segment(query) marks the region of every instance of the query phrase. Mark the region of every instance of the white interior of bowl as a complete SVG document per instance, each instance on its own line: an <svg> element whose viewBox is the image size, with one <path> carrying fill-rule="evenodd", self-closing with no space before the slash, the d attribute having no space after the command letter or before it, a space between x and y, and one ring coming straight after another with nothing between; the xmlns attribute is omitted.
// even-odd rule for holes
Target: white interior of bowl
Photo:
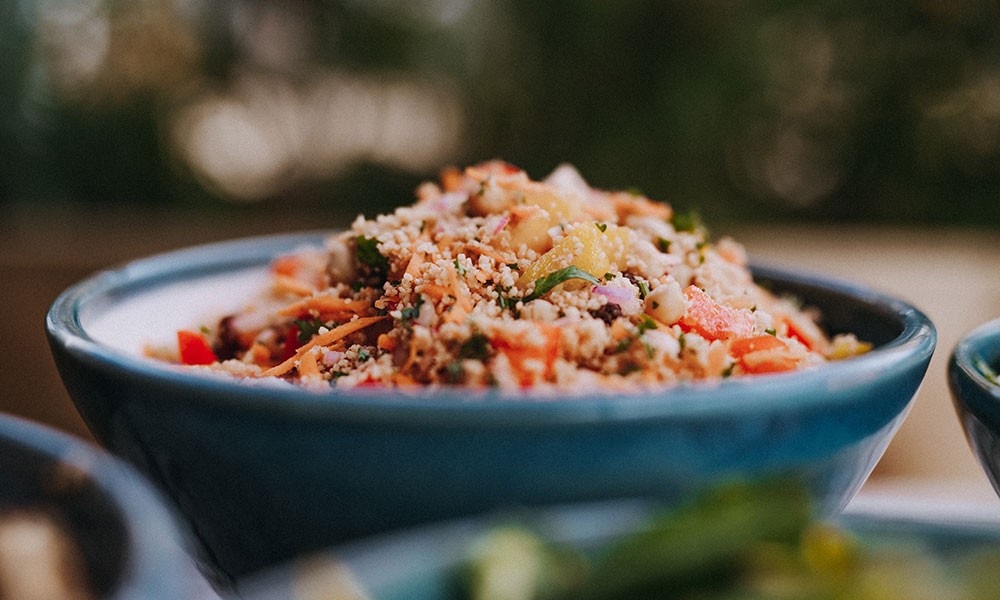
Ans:
<svg viewBox="0 0 1000 600"><path fill-rule="evenodd" d="M98 311L82 316L82 327L95 341L131 355L143 355L148 347L172 347L176 345L176 332L181 329L197 329L202 326L214 327L220 318L246 308L266 288L270 281L268 270L264 266L170 283L131 295Z"/></svg>

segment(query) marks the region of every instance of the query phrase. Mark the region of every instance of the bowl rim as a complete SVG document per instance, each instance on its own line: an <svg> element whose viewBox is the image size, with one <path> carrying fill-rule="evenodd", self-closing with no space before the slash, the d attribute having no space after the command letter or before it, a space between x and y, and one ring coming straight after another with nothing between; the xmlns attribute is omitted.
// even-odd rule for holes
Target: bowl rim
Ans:
<svg viewBox="0 0 1000 600"><path fill-rule="evenodd" d="M16 445L55 463L70 465L80 471L115 507L116 514L123 522L126 548L122 571L105 597L109 600L122 600L145 597L153 590L158 598L174 597L178 594L196 594L185 597L215 598L208 590L208 583L200 574L188 551L182 528L166 503L138 473L125 463L84 440L16 415L0 412L0 443ZM200 583L203 589L194 590Z"/></svg>
<svg viewBox="0 0 1000 600"><path fill-rule="evenodd" d="M442 387L405 390L396 388L332 389L316 393L290 384L256 383L218 375L195 373L180 367L125 353L92 339L81 322L80 312L89 303L117 298L188 277L212 275L247 268L261 268L276 256L303 246L322 244L324 239L340 230L318 230L239 238L193 246L140 258L96 273L64 290L51 305L45 319L50 344L72 355L75 359L118 378L141 379L181 391L176 397L202 403L210 396L217 405L238 406L245 412L353 419L357 421L422 425L508 424L526 426L722 416L733 416L822 405L828 401L829 392L855 388L913 369L926 369L937 343L937 332L929 317L909 303L855 283L806 271L752 263L755 278L808 286L850 297L899 319L904 328L896 338L863 355L810 370L708 382L698 381L622 393L584 392L565 399L562 392L546 395Z"/></svg>
<svg viewBox="0 0 1000 600"><path fill-rule="evenodd" d="M971 383L986 395L992 398L1000 405L1000 386L988 380L976 365L977 358L994 365L1000 356L1000 317L979 325L964 334L955 345L949 359L949 368L952 377L960 377ZM994 349L988 356L984 356L985 347L991 344ZM963 402L968 399L963 397Z"/></svg>

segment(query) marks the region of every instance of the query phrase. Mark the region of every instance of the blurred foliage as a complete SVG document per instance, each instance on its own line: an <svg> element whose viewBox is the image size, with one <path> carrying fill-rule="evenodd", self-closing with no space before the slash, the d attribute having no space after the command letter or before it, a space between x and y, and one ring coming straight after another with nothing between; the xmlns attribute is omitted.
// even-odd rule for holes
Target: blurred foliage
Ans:
<svg viewBox="0 0 1000 600"><path fill-rule="evenodd" d="M61 201L107 205L279 206L287 210L323 208L333 214L372 213L410 200L415 185L445 166L501 157L541 177L562 162L572 162L597 187L638 189L683 209L696 208L710 220L772 219L1000 225L1000 33L996 2L989 0L833 0L826 2L790 0L551 0L224 0L205 4L191 0L0 0L0 203Z"/></svg>

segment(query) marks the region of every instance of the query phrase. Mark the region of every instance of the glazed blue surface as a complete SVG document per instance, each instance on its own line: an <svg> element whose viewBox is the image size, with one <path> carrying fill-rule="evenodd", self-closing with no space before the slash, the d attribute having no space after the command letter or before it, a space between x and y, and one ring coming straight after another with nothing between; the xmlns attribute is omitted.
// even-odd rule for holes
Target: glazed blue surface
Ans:
<svg viewBox="0 0 1000 600"><path fill-rule="evenodd" d="M37 424L10 415L0 414L0 510L31 509L57 515L67 528L85 559L87 575L105 600L208 600L218 598L197 569L188 551L190 546L163 500L133 469L91 444ZM74 483L66 485L67 476Z"/></svg>
<svg viewBox="0 0 1000 600"><path fill-rule="evenodd" d="M792 293L822 311L831 332L851 331L878 345L872 353L811 371L677 386L659 391L615 396L597 393L544 399L456 389L405 393L385 390L338 390L316 393L290 387L252 386L233 380L197 376L167 365L128 355L95 342L86 331L87 320L135 292L207 274L266 264L272 257L323 237L315 233L231 241L140 260L84 281L63 293L49 310L47 328L53 353L67 389L97 440L144 471L176 503L203 544L203 559L225 576L239 576L310 551L380 532L505 507L641 497L668 502L719 480L777 473L797 475L809 483L823 512L838 512L863 483L903 420L937 343L935 330L925 315L905 303L846 283L763 267L754 272L776 290Z"/></svg>
<svg viewBox="0 0 1000 600"><path fill-rule="evenodd" d="M349 573L351 583L364 590L372 600L449 600L459 597L460 571L477 541L495 527L518 524L561 546L589 552L600 549L646 524L656 511L636 502L609 502L604 504L562 506L516 514L494 514L430 525L349 543L269 569L240 581L238 589L239 600L292 600L306 583L323 581L328 590L332 588L329 577L331 572ZM891 515L879 510L870 512L854 512L833 517L831 523L852 534L864 547L872 549L903 546L939 561L958 559L980 550L1000 549L1000 520L951 520L926 516ZM348 581L341 575L336 581Z"/></svg>
<svg viewBox="0 0 1000 600"><path fill-rule="evenodd" d="M995 370L1000 364L1000 319L985 324L963 336L953 350L949 360L948 379L954 404L969 444L996 491L1000 494L1000 385L990 382L977 367L977 361L983 361Z"/></svg>

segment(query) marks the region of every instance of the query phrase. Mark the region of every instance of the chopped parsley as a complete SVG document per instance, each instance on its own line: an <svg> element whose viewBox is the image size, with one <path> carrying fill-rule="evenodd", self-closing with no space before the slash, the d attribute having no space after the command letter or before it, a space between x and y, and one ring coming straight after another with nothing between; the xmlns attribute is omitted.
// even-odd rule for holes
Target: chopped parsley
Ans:
<svg viewBox="0 0 1000 600"><path fill-rule="evenodd" d="M361 263L370 267L374 270L381 272L387 271L389 267L389 262L388 258L380 253L377 246L379 242L376 238L370 238L360 235L355 238L357 245L357 255L358 259Z"/></svg>
<svg viewBox="0 0 1000 600"><path fill-rule="evenodd" d="M359 362L364 362L370 359L371 355L366 348L360 348L357 353L357 357Z"/></svg>
<svg viewBox="0 0 1000 600"><path fill-rule="evenodd" d="M638 335L642 335L644 333L649 330L657 329L658 327L656 322L652 318L647 315L642 315L637 325Z"/></svg>
<svg viewBox="0 0 1000 600"><path fill-rule="evenodd" d="M304 344L310 341L314 336L318 334L320 328L326 327L326 323L318 318L312 318L308 319L294 319L293 323L297 331L297 340L300 344Z"/></svg>
<svg viewBox="0 0 1000 600"><path fill-rule="evenodd" d="M596 227L602 232L606 232L607 228L607 224L605 223L597 223L595 222Z"/></svg>
<svg viewBox="0 0 1000 600"><path fill-rule="evenodd" d="M776 329L772 328L767 328L766 330L765 328L765 333L772 336L776 336L777 334Z"/></svg>
<svg viewBox="0 0 1000 600"><path fill-rule="evenodd" d="M706 232L705 228L699 214L694 210L681 213L674 213L671 219L671 223L676 231L696 232L697 231Z"/></svg>
<svg viewBox="0 0 1000 600"><path fill-rule="evenodd" d="M658 237L656 241L656 246L661 252L665 253L669 252L671 241L661 237Z"/></svg>
<svg viewBox="0 0 1000 600"><path fill-rule="evenodd" d="M497 294L497 301L498 305L502 310L506 310L511 304L510 299L507 294L510 288L500 285L496 285L495 289Z"/></svg>
<svg viewBox="0 0 1000 600"><path fill-rule="evenodd" d="M540 298L549 292L558 285L572 279L581 279L597 285L599 282L598 278L591 274L575 266L570 266L556 271L538 279L534 283L534 289L532 293L524 299L526 302Z"/></svg>
<svg viewBox="0 0 1000 600"><path fill-rule="evenodd" d="M468 359L474 359L484 361L489 357L490 342L486 335L476 332L463 342L460 347L458 353L459 358Z"/></svg>
<svg viewBox="0 0 1000 600"><path fill-rule="evenodd" d="M459 276L464 277L467 272L466 268L461 263L458 258L455 258L453 262L455 268Z"/></svg>
<svg viewBox="0 0 1000 600"><path fill-rule="evenodd" d="M461 383L464 378L464 369L459 359L448 363L445 368L446 368L447 378L449 383L456 384Z"/></svg>
<svg viewBox="0 0 1000 600"><path fill-rule="evenodd" d="M409 328L411 324L419 315L422 306L424 302L424 297L421 295L417 297L415 306L405 307L400 310L400 319L405 326Z"/></svg>
<svg viewBox="0 0 1000 600"><path fill-rule="evenodd" d="M637 287L638 285L640 299L644 300L650 291L648 282L641 279L637 281Z"/></svg>

